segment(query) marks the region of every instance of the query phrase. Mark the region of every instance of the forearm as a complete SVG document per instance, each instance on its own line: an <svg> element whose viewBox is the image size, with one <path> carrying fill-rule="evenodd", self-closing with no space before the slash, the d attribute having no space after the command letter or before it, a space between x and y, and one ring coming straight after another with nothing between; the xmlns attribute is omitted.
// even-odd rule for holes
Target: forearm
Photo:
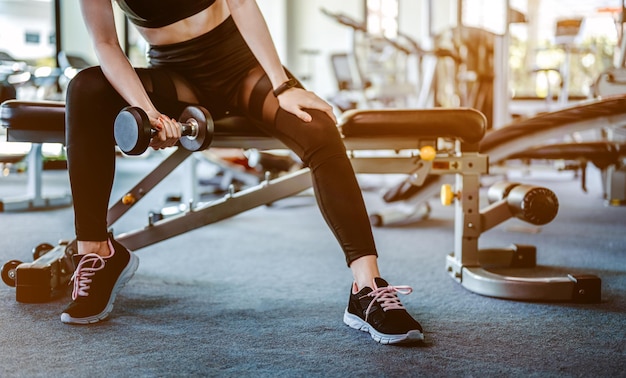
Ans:
<svg viewBox="0 0 626 378"><path fill-rule="evenodd" d="M232 16L244 39L268 76L274 89L288 79L275 47L265 20L255 1L253 0L226 0Z"/></svg>
<svg viewBox="0 0 626 378"><path fill-rule="evenodd" d="M115 23L111 0L81 0L80 5L84 20L89 33L100 65L106 78L114 88L130 105L140 107L153 114L155 110L143 86L119 44L115 27Z"/></svg>

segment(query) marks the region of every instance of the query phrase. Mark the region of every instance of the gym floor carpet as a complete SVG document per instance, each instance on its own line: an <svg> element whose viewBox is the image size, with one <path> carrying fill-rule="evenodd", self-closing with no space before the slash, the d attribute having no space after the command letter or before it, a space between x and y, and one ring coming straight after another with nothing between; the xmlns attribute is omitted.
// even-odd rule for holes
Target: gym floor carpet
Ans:
<svg viewBox="0 0 626 378"><path fill-rule="evenodd" d="M354 376L419 377L613 377L626 376L626 207L606 207L603 203L599 172L589 167L587 194L570 172L544 172L518 177L519 181L548 187L557 194L561 206L555 221L537 228L512 218L481 236L480 247L505 247L513 243L537 245L539 266L547 274L586 273L602 277L602 302L598 304L540 303L503 300L473 294L454 282L445 271L445 257L453 248L453 211L433 199L430 219L406 225L374 229L383 274L392 284L413 286L413 294L400 297L407 308L425 327L426 342L410 346L384 346L373 341L368 334L349 328L341 322L352 278L336 241L323 221L310 192L264 206L137 251L141 261L137 273L118 297L109 320L90 326L71 326L60 323L59 315L69 299L68 295L41 305L15 302L15 289L0 284L0 377L63 377L67 376L118 377L250 376L259 377L350 377ZM73 237L73 214L70 207L30 212L0 213L0 262L16 259L30 261L32 248L43 242L52 243ZM115 225L116 234L146 226L149 211L161 207L166 194L175 194L184 174L177 170ZM159 153L147 158L120 158L112 199L116 199L159 161ZM381 206L381 188L392 183L391 178L360 176L369 209ZM68 191L67 171L45 171L44 188L46 195ZM23 194L26 174L0 177L0 198Z"/></svg>

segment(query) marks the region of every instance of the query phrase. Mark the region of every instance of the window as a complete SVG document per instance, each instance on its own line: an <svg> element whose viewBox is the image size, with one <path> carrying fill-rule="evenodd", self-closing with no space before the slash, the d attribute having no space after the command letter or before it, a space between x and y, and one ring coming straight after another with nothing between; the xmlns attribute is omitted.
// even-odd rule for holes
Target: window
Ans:
<svg viewBox="0 0 626 378"><path fill-rule="evenodd" d="M607 69L613 66L618 43L618 25L621 15L621 0L604 0L600 1L572 0L565 6L561 0L541 0L540 2L527 0L514 0L511 4L527 15L528 23L514 24L510 26L510 54L509 63L512 95L516 98L551 98L563 100L578 100L587 98L593 94L592 87L598 76Z"/></svg>
<svg viewBox="0 0 626 378"><path fill-rule="evenodd" d="M58 99L60 95L57 83L58 73L55 69L56 63L56 45L50 41L49 36L55 33L53 5L52 0L0 0L0 52L0 80L5 80L15 87L17 98L25 100ZM9 58L4 60L3 56Z"/></svg>
<svg viewBox="0 0 626 378"><path fill-rule="evenodd" d="M40 42L40 33L38 32L26 31L25 34L25 38L24 40L26 44L39 44Z"/></svg>
<svg viewBox="0 0 626 378"><path fill-rule="evenodd" d="M473 27L483 29L495 34L501 35L505 33L507 26L506 27L507 11L506 9L507 1L481 0L463 0L462 5L462 22L463 26Z"/></svg>
<svg viewBox="0 0 626 378"><path fill-rule="evenodd" d="M398 32L398 0L366 0L366 20L368 32L376 36L383 36L390 39L396 39Z"/></svg>

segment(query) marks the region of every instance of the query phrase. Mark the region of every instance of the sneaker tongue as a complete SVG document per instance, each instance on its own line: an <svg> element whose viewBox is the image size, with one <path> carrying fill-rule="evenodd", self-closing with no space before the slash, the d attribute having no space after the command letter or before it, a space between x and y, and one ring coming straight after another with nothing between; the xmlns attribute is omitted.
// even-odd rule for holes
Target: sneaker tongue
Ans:
<svg viewBox="0 0 626 378"><path fill-rule="evenodd" d="M390 285L384 279L379 277L375 277L374 280L374 284L375 288L373 289L377 289L381 287L386 287Z"/></svg>

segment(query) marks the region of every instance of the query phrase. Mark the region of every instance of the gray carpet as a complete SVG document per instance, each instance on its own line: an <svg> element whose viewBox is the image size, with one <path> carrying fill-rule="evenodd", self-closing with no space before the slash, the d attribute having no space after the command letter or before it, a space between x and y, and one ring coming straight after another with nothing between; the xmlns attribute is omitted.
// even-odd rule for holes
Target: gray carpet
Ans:
<svg viewBox="0 0 626 378"><path fill-rule="evenodd" d="M548 187L557 193L562 207L554 222L539 228L512 219L481 236L481 247L504 247L514 242L536 245L542 273L589 273L602 277L602 304L588 304L519 302L479 296L454 283L445 272L445 256L453 249L453 212L434 201L430 219L406 226L374 229L383 274L392 284L413 286L415 292L401 298L411 313L424 325L426 337L425 343L409 346L384 346L375 342L366 334L349 328L341 322L352 277L341 252L322 219L310 193L289 198L137 251L141 264L133 280L121 291L110 319L94 326L67 326L58 319L68 297L43 304L16 303L14 288L0 284L0 377L75 376L108 377L251 376L305 377L408 376L443 377L626 377L626 207L604 207L597 170L589 169L589 193L584 193L570 173L542 173L521 179ZM38 244L72 238L73 218L71 208L19 213L0 213L0 262L31 259L31 249ZM178 171L115 226L116 234L146 225L148 210L160 207L166 193L176 193L182 174ZM114 192L115 199L159 159L121 159ZM22 193L26 175L0 176L0 198ZM45 172L47 194L68 190L66 171ZM369 208L380 206L379 178L362 177Z"/></svg>

